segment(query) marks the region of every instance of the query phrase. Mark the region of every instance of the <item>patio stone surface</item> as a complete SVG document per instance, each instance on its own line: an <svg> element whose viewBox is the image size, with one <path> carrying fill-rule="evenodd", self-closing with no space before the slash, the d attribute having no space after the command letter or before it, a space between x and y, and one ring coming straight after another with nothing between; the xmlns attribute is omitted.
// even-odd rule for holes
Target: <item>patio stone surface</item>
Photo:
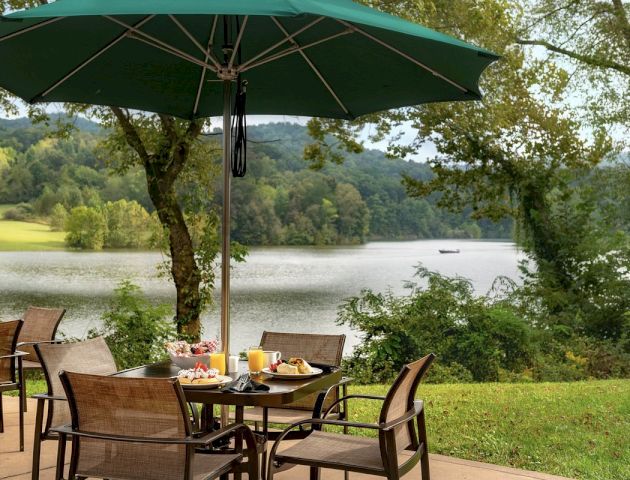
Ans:
<svg viewBox="0 0 630 480"><path fill-rule="evenodd" d="M31 476L31 468L36 401L28 399L28 411L25 416L25 452L19 452L18 432L18 398L3 396L5 432L0 434L0 480L29 480ZM564 477L465 460L439 455L430 455L431 480L571 480ZM56 455L56 441L45 441L42 445L40 480L54 480ZM309 480L308 468L299 466L282 471L273 477L277 480ZM321 480L343 480L343 471L322 470ZM350 473L350 480L365 480L383 478L354 473ZM406 479L421 479L419 468L417 465L413 470L402 478ZM286 442L287 446L292 442Z"/></svg>

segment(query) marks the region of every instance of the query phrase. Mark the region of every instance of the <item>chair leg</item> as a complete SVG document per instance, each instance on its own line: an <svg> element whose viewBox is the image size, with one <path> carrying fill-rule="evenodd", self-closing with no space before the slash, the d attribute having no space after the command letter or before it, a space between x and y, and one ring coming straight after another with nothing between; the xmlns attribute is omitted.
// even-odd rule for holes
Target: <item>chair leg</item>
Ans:
<svg viewBox="0 0 630 480"><path fill-rule="evenodd" d="M63 480L63 474L65 459L66 439L66 435L60 435L58 442L58 451L57 456L56 471L55 480Z"/></svg>
<svg viewBox="0 0 630 480"><path fill-rule="evenodd" d="M2 397L3 399L2 393L0 393L0 433L4 433L4 429L3 410L3 402Z"/></svg>
<svg viewBox="0 0 630 480"><path fill-rule="evenodd" d="M42 427L45 399L38 399L37 404L34 437L33 451L32 468L32 480L39 480L39 473L42 436Z"/></svg>
<svg viewBox="0 0 630 480"><path fill-rule="evenodd" d="M310 480L320 480L320 470L322 470L318 467L310 467Z"/></svg>
<svg viewBox="0 0 630 480"><path fill-rule="evenodd" d="M23 398L25 397L25 393L23 389L23 384L20 391L19 400L19 440L20 452L24 452L24 412L25 402L23 402Z"/></svg>
<svg viewBox="0 0 630 480"><path fill-rule="evenodd" d="M425 415L423 410L420 415L418 424L419 428L419 438L420 442L424 445L423 452L420 460L421 466L421 480L430 480L430 470L429 461L428 446L426 428Z"/></svg>

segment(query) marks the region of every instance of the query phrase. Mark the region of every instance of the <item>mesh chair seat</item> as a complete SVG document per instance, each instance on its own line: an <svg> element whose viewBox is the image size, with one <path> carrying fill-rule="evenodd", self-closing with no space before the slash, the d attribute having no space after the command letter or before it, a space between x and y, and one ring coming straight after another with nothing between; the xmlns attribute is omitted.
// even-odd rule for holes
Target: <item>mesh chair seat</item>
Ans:
<svg viewBox="0 0 630 480"><path fill-rule="evenodd" d="M383 467L378 438L371 438L354 436L350 438L346 435L319 431L314 431L311 435L276 455L276 460L289 463L320 462L328 464L333 463L341 466L356 467L364 467L370 469L382 471Z"/></svg>
<svg viewBox="0 0 630 480"><path fill-rule="evenodd" d="M193 480L203 480L210 477L215 477L217 472L223 470L234 462L243 456L239 454L195 454L193 461Z"/></svg>

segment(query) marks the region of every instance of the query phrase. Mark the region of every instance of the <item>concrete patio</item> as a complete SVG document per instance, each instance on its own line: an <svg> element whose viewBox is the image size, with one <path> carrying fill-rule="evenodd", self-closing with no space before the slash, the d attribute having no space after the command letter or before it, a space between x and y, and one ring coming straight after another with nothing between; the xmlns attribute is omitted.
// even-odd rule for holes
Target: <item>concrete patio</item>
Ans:
<svg viewBox="0 0 630 480"><path fill-rule="evenodd" d="M0 479L27 480L31 478L31 466L35 412L35 401L29 399L28 410L25 419L25 452L19 452L18 439L18 405L17 398L4 396L4 407L5 432L0 434ZM537 472L527 471L438 455L431 455L431 480L567 480L566 478ZM41 480L54 480L56 454L56 442L47 441L42 444ZM295 467L276 475L276 480L307 480L309 477L307 468ZM321 480L343 480L343 473L324 469ZM353 480L367 480L375 477L351 473L349 477ZM420 479L420 472L417 467L403 478Z"/></svg>

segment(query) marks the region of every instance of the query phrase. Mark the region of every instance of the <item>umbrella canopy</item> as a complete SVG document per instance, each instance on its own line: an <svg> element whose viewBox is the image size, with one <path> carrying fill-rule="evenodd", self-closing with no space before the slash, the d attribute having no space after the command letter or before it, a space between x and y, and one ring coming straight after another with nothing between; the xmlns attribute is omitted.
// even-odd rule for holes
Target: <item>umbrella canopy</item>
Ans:
<svg viewBox="0 0 630 480"><path fill-rule="evenodd" d="M74 102L131 108L191 119L223 114L224 132L229 132L232 100L231 84L237 80L247 80L247 111L253 114L283 114L351 119L370 112L430 102L480 99L478 80L483 71L497 56L485 50L396 17L344 0L59 0L54 3L0 17L0 86L29 102ZM231 135L223 135L223 211L221 303L221 335L224 349L229 352L230 169Z"/></svg>
<svg viewBox="0 0 630 480"><path fill-rule="evenodd" d="M221 80L239 74L248 82L248 113L300 115L350 119L370 112L436 101L480 99L478 80L483 70L498 57L492 53L421 26L346 0L59 0L54 3L8 15L0 23L0 63L4 66L0 75L0 85L29 102L75 102L125 107L168 114L183 118L206 117L223 114ZM237 48L231 51L223 50L227 44Z"/></svg>

